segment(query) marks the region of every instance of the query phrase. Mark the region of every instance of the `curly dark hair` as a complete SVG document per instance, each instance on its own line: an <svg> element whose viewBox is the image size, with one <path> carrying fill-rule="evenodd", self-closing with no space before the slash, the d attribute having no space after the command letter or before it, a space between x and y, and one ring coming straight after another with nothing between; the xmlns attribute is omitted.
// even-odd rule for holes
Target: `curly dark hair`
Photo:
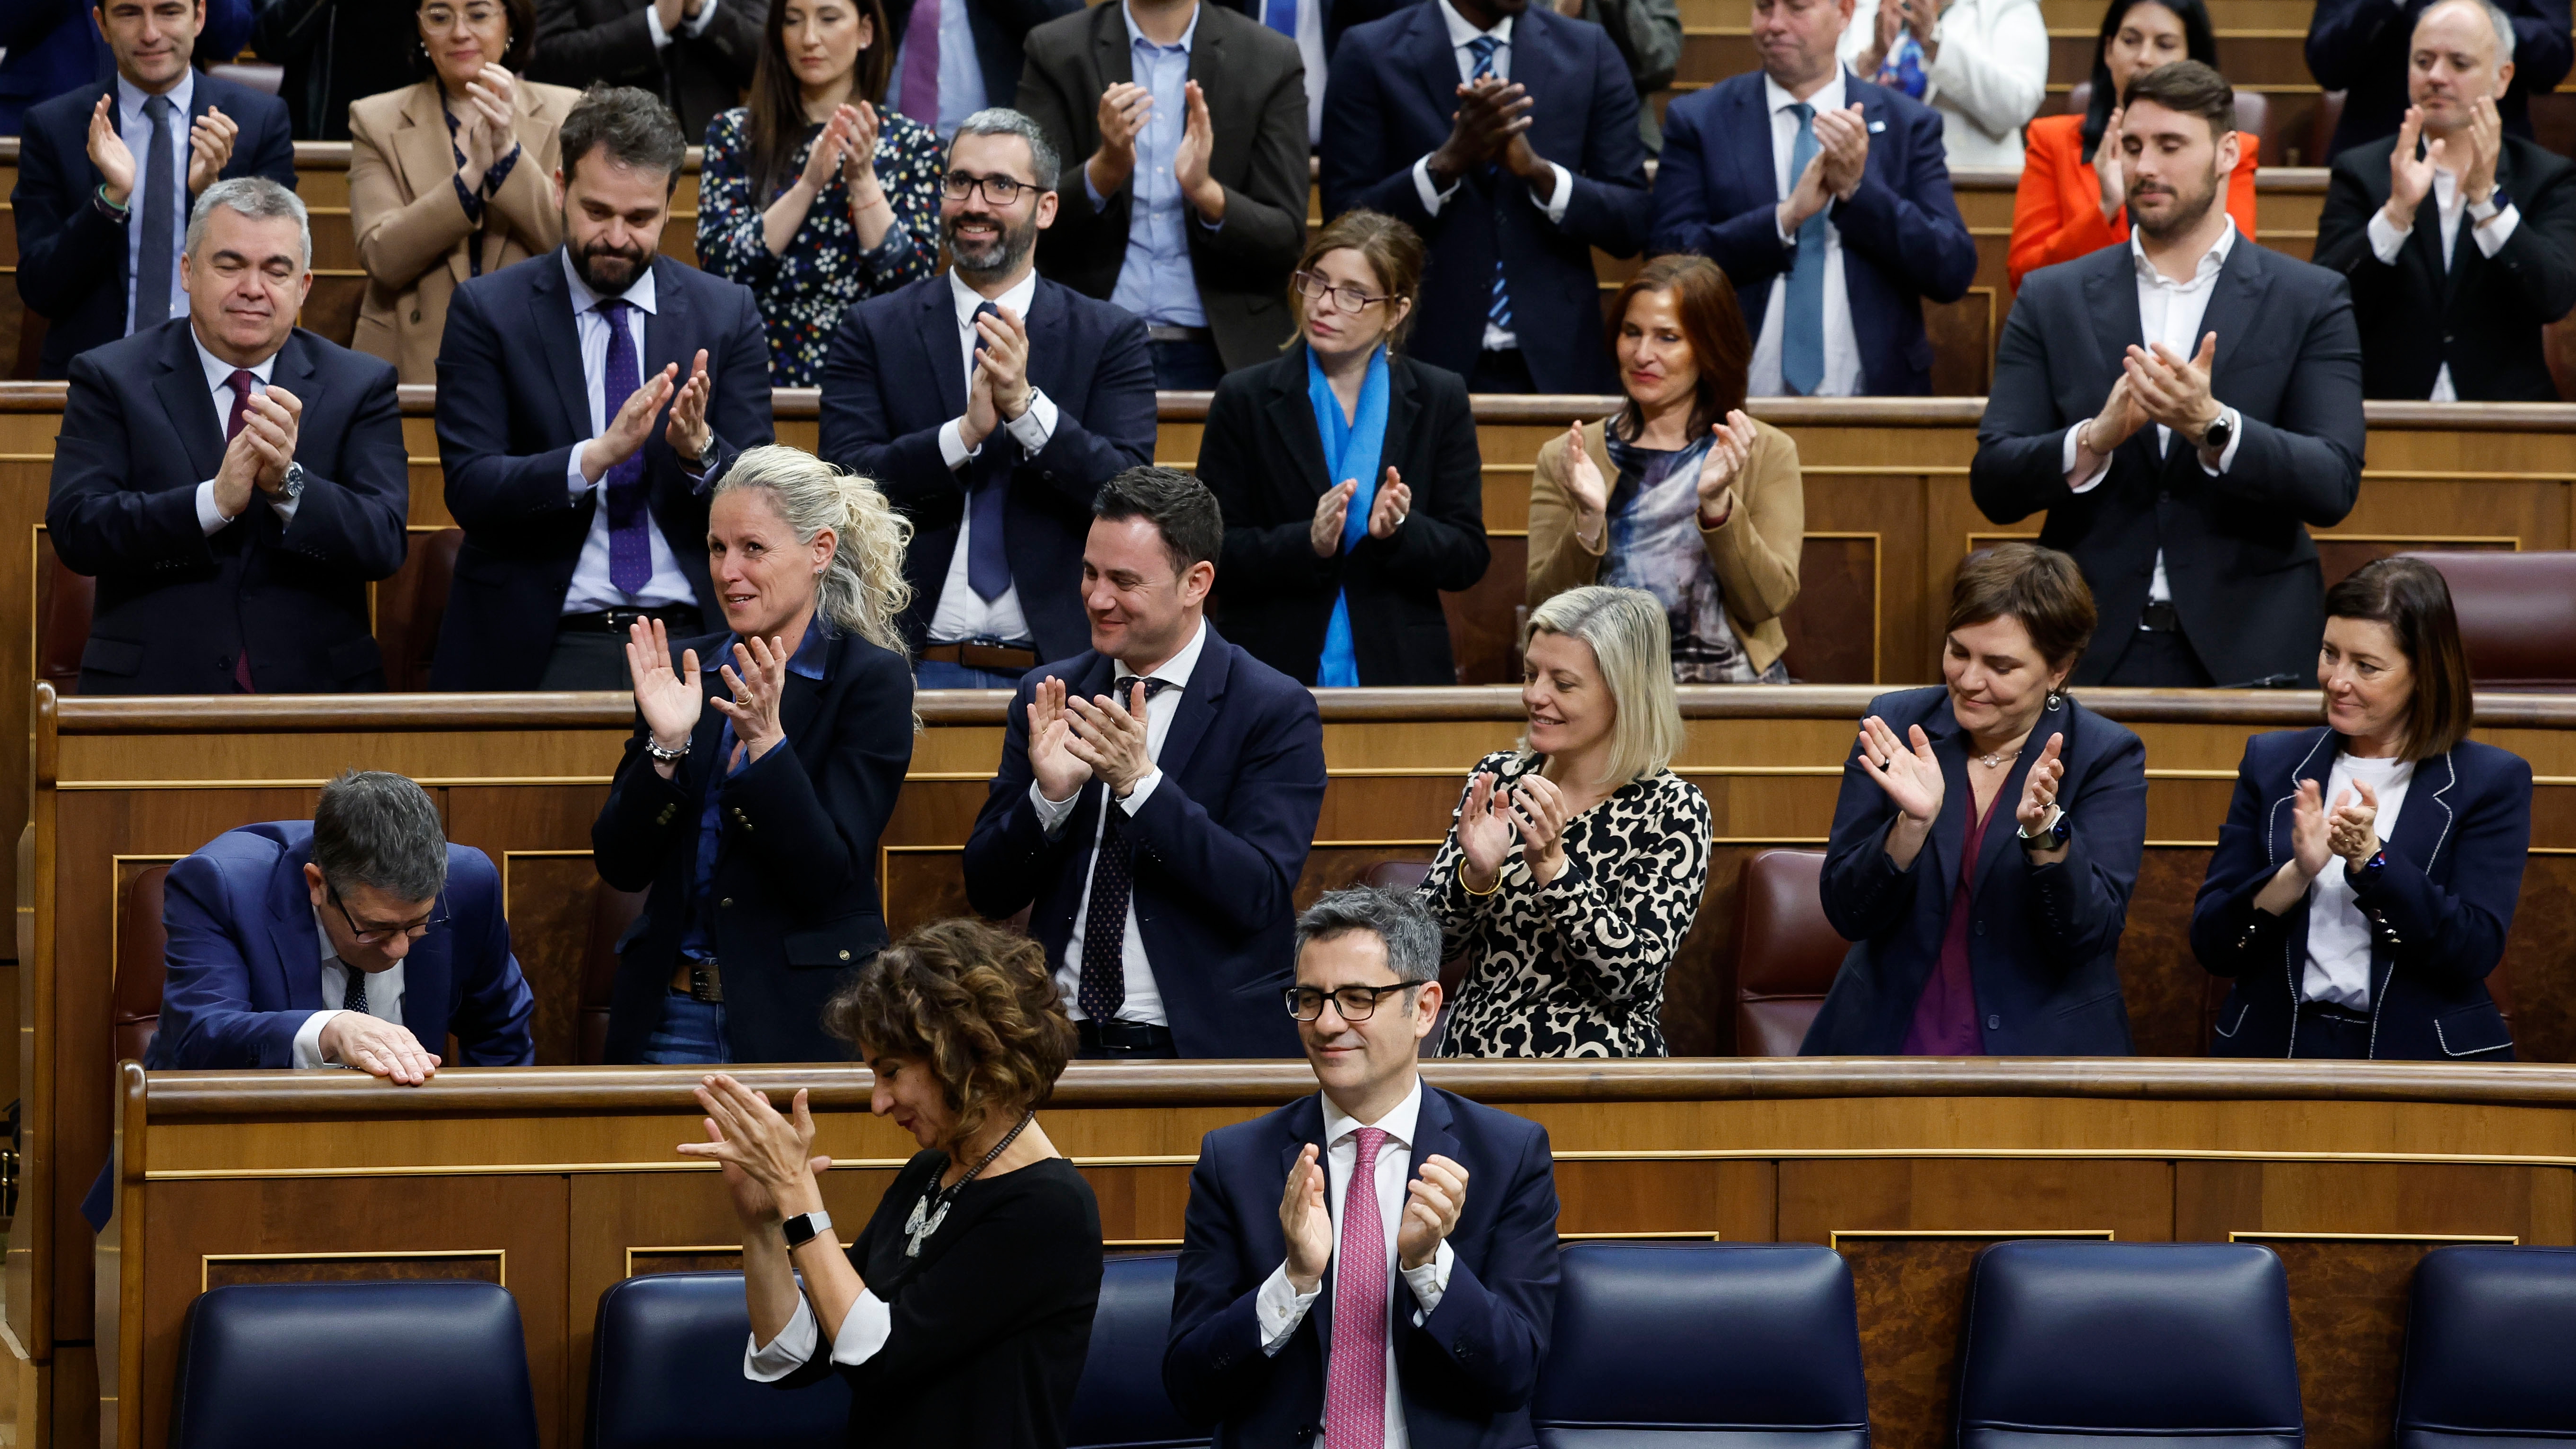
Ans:
<svg viewBox="0 0 2576 1449"><path fill-rule="evenodd" d="M969 1141L996 1111L1016 1114L1043 1104L1071 1055L1077 1036L1061 1001L1042 946L1031 939L969 917L925 924L883 949L834 996L823 1013L827 1030L859 1047L863 1057L894 1056L925 1064L938 1080L952 1117L952 1142Z"/></svg>

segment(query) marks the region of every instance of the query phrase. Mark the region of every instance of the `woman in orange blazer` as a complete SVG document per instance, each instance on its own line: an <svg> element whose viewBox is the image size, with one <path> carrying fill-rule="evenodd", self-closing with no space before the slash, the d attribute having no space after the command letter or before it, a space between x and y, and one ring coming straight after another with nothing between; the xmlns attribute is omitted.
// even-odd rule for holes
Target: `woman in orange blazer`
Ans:
<svg viewBox="0 0 2576 1449"><path fill-rule="evenodd" d="M432 383L450 296L466 280L553 249L560 241L560 216L548 186L558 160L558 130L580 93L516 77L535 47L534 0L420 0L416 18L429 76L412 86L356 100L349 107L351 150L348 173L351 220L368 283L352 346L396 365L402 383Z"/></svg>
<svg viewBox="0 0 2576 1449"><path fill-rule="evenodd" d="M2094 164L2101 145L2116 146L2117 100L2133 77L2167 63L2188 58L2216 66L2214 32L2203 0L2111 0L2097 41L2088 110L2030 121L2008 255L2008 279L2015 292L2028 272L2128 240L2123 187L2116 167L2107 176ZM2256 232L2255 183L2259 137L2239 131L2240 160L2229 181L2226 206L2239 231L2251 240Z"/></svg>

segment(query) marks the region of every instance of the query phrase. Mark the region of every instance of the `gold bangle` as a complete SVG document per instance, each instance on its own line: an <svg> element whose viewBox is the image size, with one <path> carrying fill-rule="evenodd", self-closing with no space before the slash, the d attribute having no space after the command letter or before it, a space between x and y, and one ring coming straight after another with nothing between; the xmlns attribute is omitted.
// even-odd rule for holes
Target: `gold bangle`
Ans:
<svg viewBox="0 0 2576 1449"><path fill-rule="evenodd" d="M1459 887L1471 896L1480 898L1489 897L1499 892L1502 882L1502 873L1498 869L1494 885L1486 890L1478 891L1468 884L1463 866L1457 873L1456 878Z"/></svg>

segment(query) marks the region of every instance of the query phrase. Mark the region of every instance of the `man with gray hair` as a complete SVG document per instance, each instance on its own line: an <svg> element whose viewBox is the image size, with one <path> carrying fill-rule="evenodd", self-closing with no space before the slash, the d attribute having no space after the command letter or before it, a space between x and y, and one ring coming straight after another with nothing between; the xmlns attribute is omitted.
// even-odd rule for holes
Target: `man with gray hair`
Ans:
<svg viewBox="0 0 2576 1449"><path fill-rule="evenodd" d="M2358 145L2335 158L2317 235L2314 262L2348 277L2361 330L2364 396L2390 399L2556 401L2558 393L2544 354L2543 327L2576 308L2576 165L2505 128L2499 103L2515 73L2516 28L2495 0L2437 0L2416 20L2407 67L2408 107L2397 135Z"/></svg>
<svg viewBox="0 0 2576 1449"><path fill-rule="evenodd" d="M312 284L310 228L302 201L264 176L216 181L198 199L185 230L181 276L188 312L73 359L45 519L59 559L98 583L79 687L83 694L327 693L384 688L382 661L372 630L366 585L391 575L405 562L409 480L393 368L295 326Z"/></svg>

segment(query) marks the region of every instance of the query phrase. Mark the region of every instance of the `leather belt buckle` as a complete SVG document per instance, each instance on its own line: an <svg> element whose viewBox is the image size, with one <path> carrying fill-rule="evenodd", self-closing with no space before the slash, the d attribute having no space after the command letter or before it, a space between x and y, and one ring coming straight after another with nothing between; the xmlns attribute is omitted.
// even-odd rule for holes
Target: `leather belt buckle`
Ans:
<svg viewBox="0 0 2576 1449"><path fill-rule="evenodd" d="M715 960L684 959L673 975L672 990L704 1004L722 1004L724 1000L719 963Z"/></svg>
<svg viewBox="0 0 2576 1449"><path fill-rule="evenodd" d="M918 658L924 661L954 663L963 667L995 672L1025 671L1034 668L1039 661L1033 649L982 641L956 641L928 644L919 651Z"/></svg>
<svg viewBox="0 0 2576 1449"><path fill-rule="evenodd" d="M2181 628L2177 609L2170 601L2150 601L2142 611L2138 628L2143 632L2178 633Z"/></svg>

